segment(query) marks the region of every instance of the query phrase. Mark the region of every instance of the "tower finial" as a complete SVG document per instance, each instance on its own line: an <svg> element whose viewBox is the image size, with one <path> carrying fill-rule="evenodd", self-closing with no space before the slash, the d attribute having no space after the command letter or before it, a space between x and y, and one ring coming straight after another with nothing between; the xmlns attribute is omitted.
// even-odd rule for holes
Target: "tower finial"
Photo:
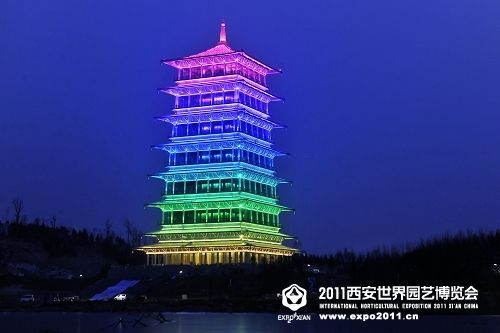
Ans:
<svg viewBox="0 0 500 333"><path fill-rule="evenodd" d="M225 19L222 19L220 27L220 31L219 44L227 44L226 33L226 26L224 20Z"/></svg>

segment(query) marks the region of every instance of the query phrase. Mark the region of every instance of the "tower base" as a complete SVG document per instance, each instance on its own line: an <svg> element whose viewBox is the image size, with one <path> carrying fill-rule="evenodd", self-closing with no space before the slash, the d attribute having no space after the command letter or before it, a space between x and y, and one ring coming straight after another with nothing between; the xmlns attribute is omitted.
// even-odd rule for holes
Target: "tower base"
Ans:
<svg viewBox="0 0 500 333"><path fill-rule="evenodd" d="M202 265L225 264L234 264L253 263L257 264L272 263L293 255L298 250L281 245L273 247L251 245L223 246L190 246L178 247L164 246L160 243L149 246L144 246L138 249L145 252L147 256L147 265Z"/></svg>

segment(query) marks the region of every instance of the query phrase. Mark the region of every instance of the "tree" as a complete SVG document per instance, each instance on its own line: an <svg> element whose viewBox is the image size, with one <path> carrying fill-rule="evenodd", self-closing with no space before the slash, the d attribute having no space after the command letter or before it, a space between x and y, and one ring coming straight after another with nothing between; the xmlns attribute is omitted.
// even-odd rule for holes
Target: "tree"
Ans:
<svg viewBox="0 0 500 333"><path fill-rule="evenodd" d="M5 222L9 222L10 216L10 207L7 207L5 210L4 214Z"/></svg>
<svg viewBox="0 0 500 333"><path fill-rule="evenodd" d="M135 227L129 219L125 219L124 223L125 229L126 227L127 239L127 243L132 247L136 247L141 245L141 239L142 233Z"/></svg>
<svg viewBox="0 0 500 333"><path fill-rule="evenodd" d="M133 227L131 239L132 241L131 246L133 247L137 247L141 245L142 236L142 232L138 229Z"/></svg>
<svg viewBox="0 0 500 333"><path fill-rule="evenodd" d="M51 225L53 229L55 229L57 220L58 219L54 216L52 216L51 221Z"/></svg>
<svg viewBox="0 0 500 333"><path fill-rule="evenodd" d="M112 228L112 223L108 218L105 223L105 237L108 238L112 237L113 233Z"/></svg>
<svg viewBox="0 0 500 333"><path fill-rule="evenodd" d="M20 223L22 220L22 216L24 205L23 201L19 198L15 198L12 202L12 204L14 211L14 215L15 223Z"/></svg>
<svg viewBox="0 0 500 333"><path fill-rule="evenodd" d="M125 219L124 224L125 230L126 228L127 239L127 243L130 244L131 244L131 235L133 230L133 226L130 220L129 219Z"/></svg>

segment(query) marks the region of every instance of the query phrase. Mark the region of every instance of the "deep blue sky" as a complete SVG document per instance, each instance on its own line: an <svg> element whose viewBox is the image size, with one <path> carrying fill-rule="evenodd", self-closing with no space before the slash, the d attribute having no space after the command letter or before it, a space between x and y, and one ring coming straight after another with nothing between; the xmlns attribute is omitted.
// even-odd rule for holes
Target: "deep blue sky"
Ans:
<svg viewBox="0 0 500 333"><path fill-rule="evenodd" d="M143 205L159 198L163 183L145 176L160 170L167 159L161 151L149 151L152 144L166 142L169 131L152 117L168 113L172 102L168 96L157 94L156 88L173 84L173 70L159 64L161 58L175 58L201 51L216 44L220 17L225 16L230 46L244 50L272 66L283 69L283 74L271 79L271 91L287 100L272 106L273 118L289 127L274 134L277 148L292 154L277 161L280 176L293 180L293 185L280 185L281 201L297 210L282 217L285 231L300 237L304 250L321 253L343 248L366 249L381 245L400 244L462 229L492 229L498 226L500 215L500 3L496 0L402 0L272 1L144 1L62 0L44 1L2 0L0 4L0 214L15 196L23 198L28 217L56 215L63 224L100 229L109 217L119 229L127 217L144 231L155 229L159 214L153 209L144 210Z"/></svg>

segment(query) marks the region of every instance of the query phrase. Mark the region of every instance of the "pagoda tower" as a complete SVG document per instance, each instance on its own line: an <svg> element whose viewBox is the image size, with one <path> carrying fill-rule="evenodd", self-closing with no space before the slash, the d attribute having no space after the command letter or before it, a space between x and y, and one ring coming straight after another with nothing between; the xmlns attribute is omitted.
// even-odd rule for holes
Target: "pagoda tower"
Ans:
<svg viewBox="0 0 500 333"><path fill-rule="evenodd" d="M280 213L291 209L278 205L277 184L288 182L275 175L274 158L284 154L272 148L271 133L273 129L283 127L270 120L269 102L281 100L268 92L266 77L279 72L241 51L234 51L227 43L225 23L221 23L219 41L217 45L203 52L182 58L161 61L177 70L175 86L159 90L175 97L173 113L157 119L172 124L171 142L154 147L168 152L168 165L166 170L152 176L165 181L165 192L160 201L147 205L160 209L162 214L160 230L146 234L157 238L157 243L140 247L147 255L149 265L252 263L272 262L295 253L296 249L283 245L283 241L293 238L281 232Z"/></svg>

